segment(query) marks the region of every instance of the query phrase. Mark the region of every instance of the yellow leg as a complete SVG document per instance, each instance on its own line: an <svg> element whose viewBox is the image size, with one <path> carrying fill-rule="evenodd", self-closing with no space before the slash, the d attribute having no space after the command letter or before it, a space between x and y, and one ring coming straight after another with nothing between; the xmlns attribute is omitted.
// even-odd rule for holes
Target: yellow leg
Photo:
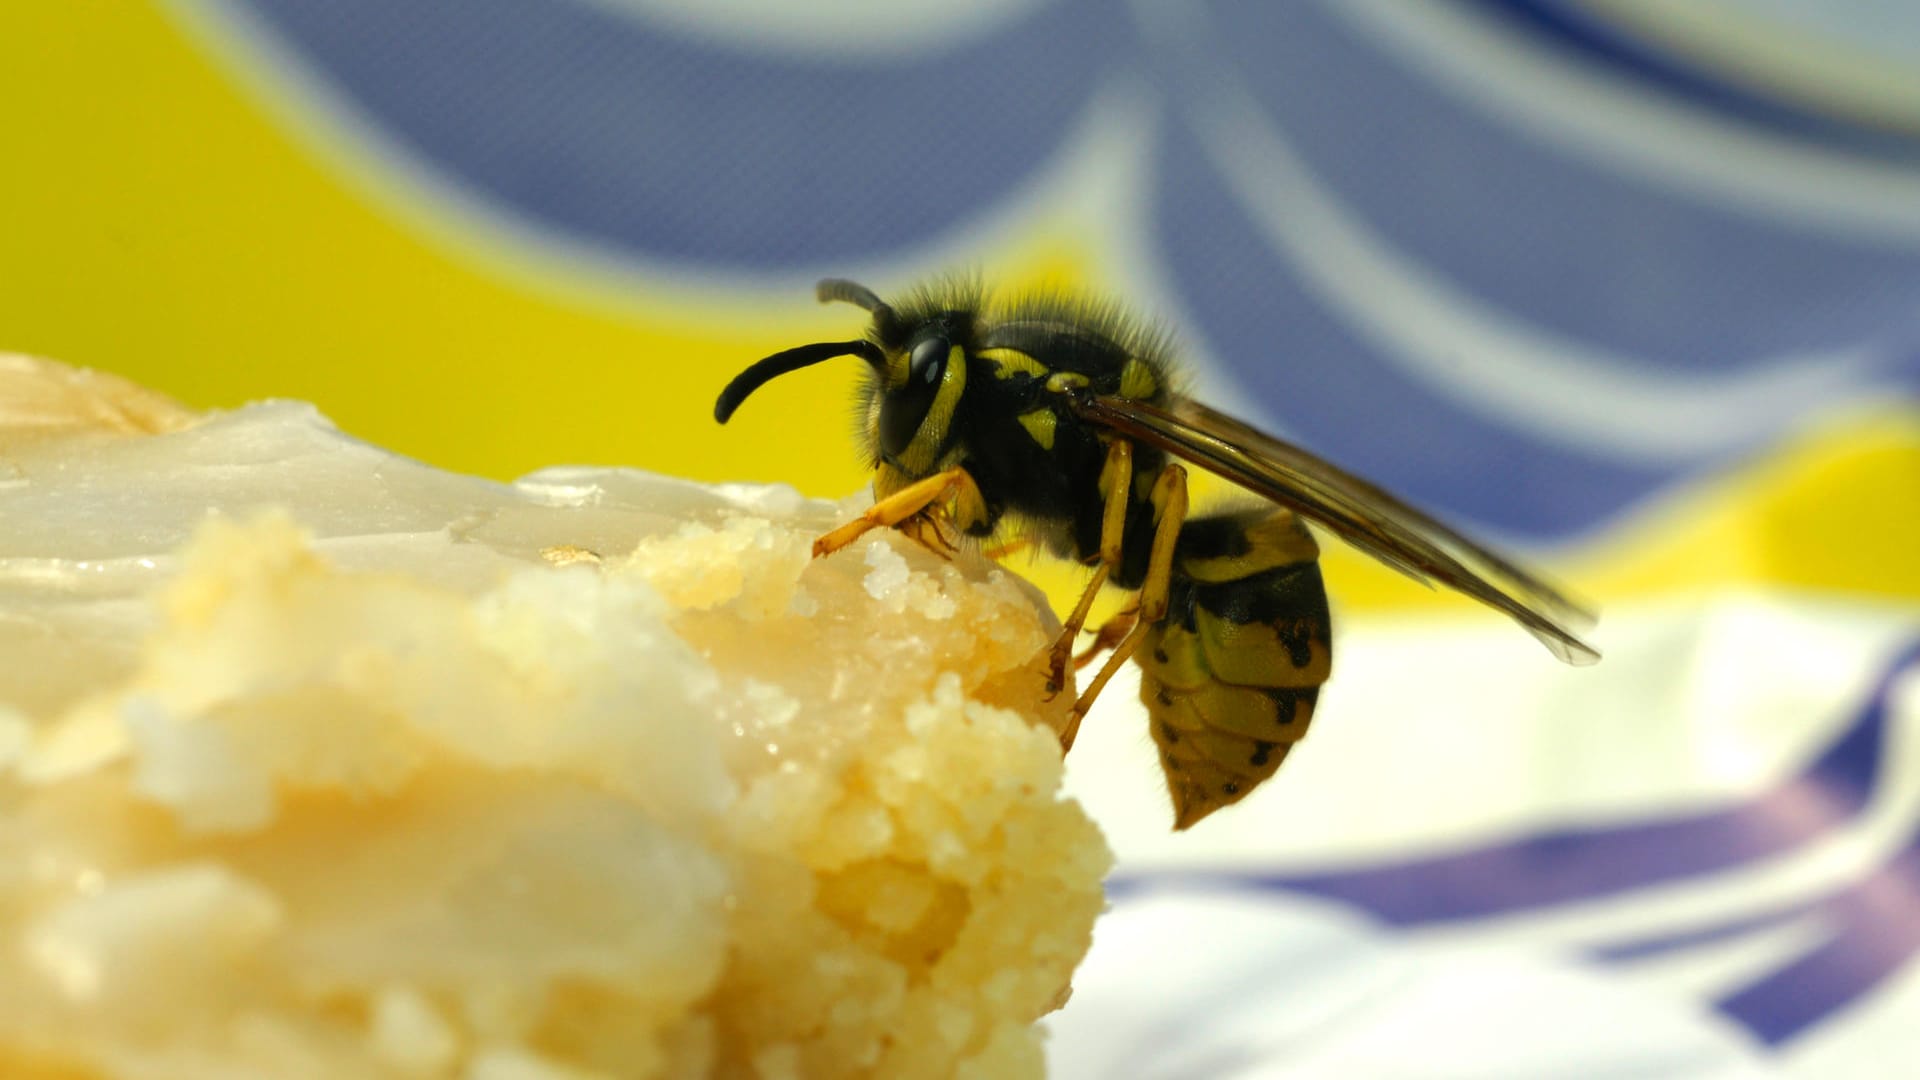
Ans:
<svg viewBox="0 0 1920 1080"><path fill-rule="evenodd" d="M1066 668L1073 651L1073 645L1088 616L1096 596L1120 560L1126 512L1132 477L1131 444L1116 438L1110 444L1099 482L1105 498L1100 545L1100 562L1093 577L1085 588L1074 610L1064 622L1060 633L1050 651L1048 693L1055 695L1064 684Z"/></svg>
<svg viewBox="0 0 1920 1080"><path fill-rule="evenodd" d="M1061 737L1063 752L1070 750L1082 720L1106 684L1138 648L1146 632L1164 617L1169 599L1172 561L1175 544L1187 513L1185 470L1179 465L1169 465L1159 474L1150 497L1156 511L1156 525L1146 577L1138 595L1138 621L1116 647L1104 666L1075 702L1069 722Z"/></svg>
<svg viewBox="0 0 1920 1080"><path fill-rule="evenodd" d="M1110 567L1103 562L1097 569L1085 588L1074 610L1063 623L1061 631L1049 651L1047 693L1049 701L1064 686L1067 664L1072 655L1073 644L1087 618L1094 600L1110 574Z"/></svg>
<svg viewBox="0 0 1920 1080"><path fill-rule="evenodd" d="M985 549L981 553L985 558L995 561L999 561L1009 556L1018 553L1033 544L1030 538L1022 537Z"/></svg>
<svg viewBox="0 0 1920 1080"><path fill-rule="evenodd" d="M978 489L970 475L962 468L956 466L911 484L877 502L859 517L818 538L813 545L813 557L831 554L845 548L867 532L875 528L896 526L917 516L930 507L945 504L970 489L978 501ZM916 530L915 537L925 543L925 535Z"/></svg>
<svg viewBox="0 0 1920 1080"><path fill-rule="evenodd" d="M1105 498L1100 545L1101 564L1108 567L1118 567L1121 556L1126 511L1133 483L1131 444L1124 440L1116 439L1110 444L1099 482Z"/></svg>

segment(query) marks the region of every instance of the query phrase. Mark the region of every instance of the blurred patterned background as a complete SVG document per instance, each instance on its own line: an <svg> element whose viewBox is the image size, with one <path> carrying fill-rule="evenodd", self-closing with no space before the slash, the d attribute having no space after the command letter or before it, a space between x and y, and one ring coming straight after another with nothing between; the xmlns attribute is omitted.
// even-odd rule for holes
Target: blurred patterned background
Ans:
<svg viewBox="0 0 1920 1080"><path fill-rule="evenodd" d="M508 478L554 462L621 463L705 479L781 481L837 497L865 483L845 421L853 363L776 382L727 430L711 424L712 395L744 363L796 342L848 336L858 313L812 304L815 278L850 275L886 293L958 265L1004 285L1081 285L1116 294L1176 328L1198 392L1544 562L1606 608L1599 668L1565 672L1510 629L1341 552L1328 555L1344 654L1314 736L1267 793L1173 840L1129 688L1110 692L1072 776L1123 856L1113 915L1089 970L1114 973L1055 1020L1060 1074L1237 1075L1277 1064L1351 1074L1397 1067L1354 1049L1422 1030L1415 1064L1521 1075L1546 1062L1620 1073L1867 1075L1920 1055L1920 535L1920 8L1871 0L1293 0L1289 2L606 0L177 0L0 8L0 347L110 369L209 407L280 395L312 399L350 432L447 467ZM1127 949L1193 956L1187 1012L1159 1004L1166 984L1126 966ZM1245 944L1205 937L1235 919L1268 943L1345 942L1334 961L1280 949L1249 974ZM1597 1001L1645 1021L1591 1028Z"/></svg>

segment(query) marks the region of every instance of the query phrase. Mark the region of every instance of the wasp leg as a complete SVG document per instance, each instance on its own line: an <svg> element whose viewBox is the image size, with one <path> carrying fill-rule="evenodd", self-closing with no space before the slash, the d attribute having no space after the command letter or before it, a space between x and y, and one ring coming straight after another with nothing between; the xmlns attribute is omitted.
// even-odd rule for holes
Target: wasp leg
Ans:
<svg viewBox="0 0 1920 1080"><path fill-rule="evenodd" d="M934 504L924 508L917 514L896 526L898 530L943 559L950 560L959 549L957 541L952 534L950 517L938 510L938 505Z"/></svg>
<svg viewBox="0 0 1920 1080"><path fill-rule="evenodd" d="M1156 512L1156 523L1146 576L1139 593L1137 622L1115 648L1108 661L1076 701L1066 728L1061 737L1063 752L1070 750L1082 720L1105 685L1138 648L1147 631L1164 618L1168 606L1174 548L1187 513L1186 473L1180 465L1168 465L1157 477L1150 498Z"/></svg>
<svg viewBox="0 0 1920 1080"><path fill-rule="evenodd" d="M1050 697L1064 685L1067 666L1072 656L1074 642L1084 625L1096 597L1112 571L1120 562L1128 496L1132 481L1131 444L1120 438L1110 443L1099 481L1105 499L1100 544L1099 565L1050 650L1047 689Z"/></svg>
<svg viewBox="0 0 1920 1080"><path fill-rule="evenodd" d="M1103 561L1085 588L1075 609L1063 623L1061 631L1049 651L1047 671L1046 693L1049 700L1064 687L1068 663L1072 656L1073 644L1085 622L1094 600L1110 573L1109 565Z"/></svg>
<svg viewBox="0 0 1920 1080"><path fill-rule="evenodd" d="M919 516L929 508L957 500L969 505L985 505L972 476L957 466L911 484L882 498L857 518L816 539L812 551L815 558L841 551L871 529L896 526ZM923 533L917 527L910 533L923 543L927 542Z"/></svg>
<svg viewBox="0 0 1920 1080"><path fill-rule="evenodd" d="M1075 670L1083 669L1104 651L1111 648L1124 639L1138 621L1139 611L1137 605L1131 605L1104 622L1096 633L1094 643L1072 659Z"/></svg>
<svg viewBox="0 0 1920 1080"><path fill-rule="evenodd" d="M1021 537L983 550L981 554L989 560L998 561L1027 548L1033 544L1031 538Z"/></svg>

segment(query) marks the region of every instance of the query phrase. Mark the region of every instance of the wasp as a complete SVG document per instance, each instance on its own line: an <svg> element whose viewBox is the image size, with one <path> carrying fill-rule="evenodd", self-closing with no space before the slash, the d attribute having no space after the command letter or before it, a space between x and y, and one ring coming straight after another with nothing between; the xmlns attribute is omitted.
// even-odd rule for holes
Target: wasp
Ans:
<svg viewBox="0 0 1920 1080"><path fill-rule="evenodd" d="M991 306L979 285L955 280L922 287L894 306L851 280L827 279L816 286L819 301L857 304L872 317L862 338L789 348L749 366L720 392L713 415L723 425L753 392L774 378L838 357L852 355L867 365L857 416L873 469L873 507L815 542L815 557L836 552L873 528L894 527L948 556L964 538L1012 537L1092 568L1092 577L1048 652L1049 690L1060 691L1070 661L1080 666L1110 648L1107 660L1076 700L1060 739L1065 751L1102 688L1130 658L1139 662L1141 694L1180 830L1241 799L1273 774L1308 727L1331 664L1330 615L1309 520L1418 580L1444 584L1509 615L1568 663L1591 663L1599 655L1578 636L1594 617L1542 580L1366 480L1179 393L1168 336L1110 304L1042 293ZM1187 466L1217 474L1261 498L1254 506L1194 514L1188 502ZM1131 597L1078 658L1073 653L1097 594L1108 585L1131 591Z"/></svg>

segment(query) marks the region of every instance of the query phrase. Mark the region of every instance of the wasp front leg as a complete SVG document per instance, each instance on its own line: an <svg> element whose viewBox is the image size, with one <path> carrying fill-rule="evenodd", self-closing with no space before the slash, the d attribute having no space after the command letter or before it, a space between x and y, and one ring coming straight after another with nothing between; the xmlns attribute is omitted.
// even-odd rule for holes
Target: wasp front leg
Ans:
<svg viewBox="0 0 1920 1080"><path fill-rule="evenodd" d="M959 550L957 539L954 533L951 517L935 502L929 505L913 516L895 526L896 530L942 558L950 560Z"/></svg>
<svg viewBox="0 0 1920 1080"><path fill-rule="evenodd" d="M1155 513L1155 527L1146 576L1137 597L1137 619L1132 628L1115 647L1107 662L1076 701L1066 728L1061 737L1063 752L1070 750L1081 722L1106 684L1138 648L1146 633L1165 617L1169 600L1175 546L1187 515L1188 504L1185 469L1178 465L1168 465L1157 477L1150 497Z"/></svg>
<svg viewBox="0 0 1920 1080"><path fill-rule="evenodd" d="M900 527L910 536L945 557L955 550L940 521L932 520L936 514L964 529L973 519L986 517L985 501L971 475L963 467L956 466L920 480L898 486L898 474L884 468L874 483L880 498L859 517L816 539L812 554L818 558L842 550L870 530L882 527ZM932 532L935 543L929 541L928 532Z"/></svg>

